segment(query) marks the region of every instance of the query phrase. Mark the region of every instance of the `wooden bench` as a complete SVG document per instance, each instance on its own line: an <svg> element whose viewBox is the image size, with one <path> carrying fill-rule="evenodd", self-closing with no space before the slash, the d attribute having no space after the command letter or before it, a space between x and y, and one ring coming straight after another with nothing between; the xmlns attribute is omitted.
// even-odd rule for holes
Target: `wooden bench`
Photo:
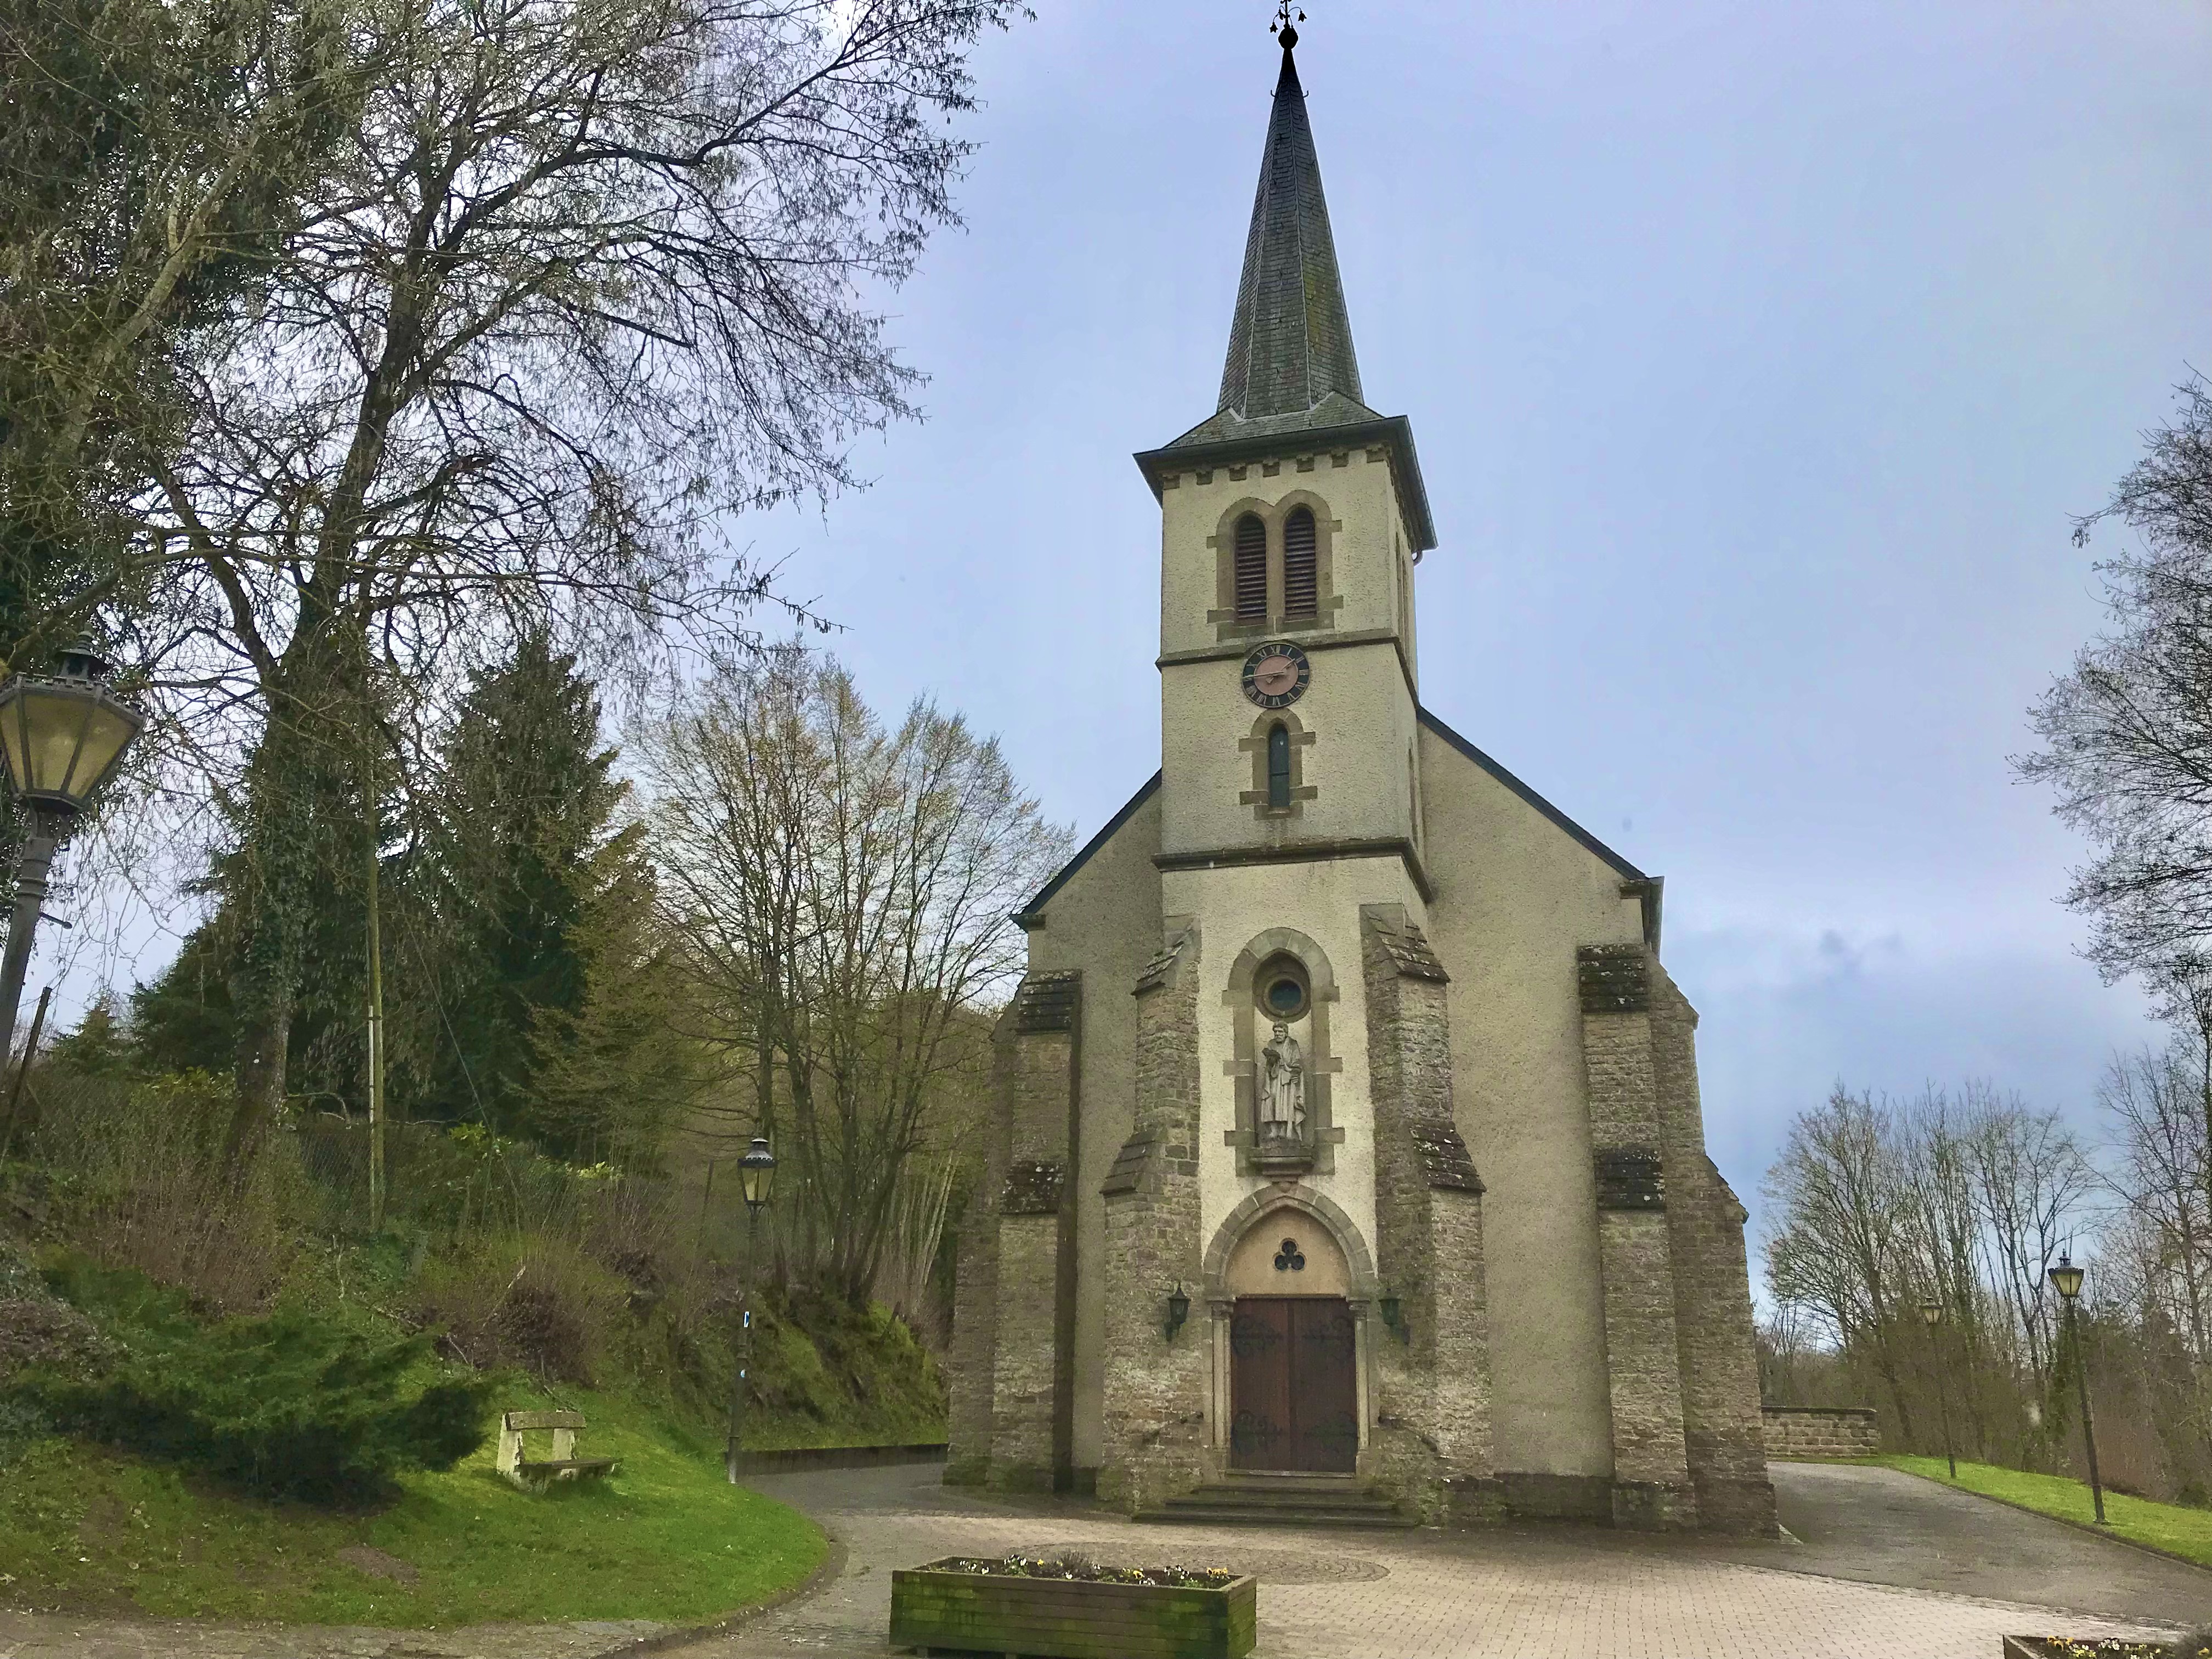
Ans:
<svg viewBox="0 0 2212 1659"><path fill-rule="evenodd" d="M612 1458L580 1459L574 1455L577 1435L586 1426L581 1413L557 1411L511 1411L503 1413L496 1464L498 1472L514 1485L526 1489L540 1487L556 1480L599 1479L617 1468L619 1460ZM551 1432L551 1457L542 1461L526 1458L524 1452L524 1435L536 1431Z"/></svg>

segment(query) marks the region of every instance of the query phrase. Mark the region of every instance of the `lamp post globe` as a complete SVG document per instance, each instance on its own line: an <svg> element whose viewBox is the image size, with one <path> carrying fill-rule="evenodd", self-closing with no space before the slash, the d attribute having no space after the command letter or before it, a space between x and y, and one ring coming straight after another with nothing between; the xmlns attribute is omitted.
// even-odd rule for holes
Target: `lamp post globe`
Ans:
<svg viewBox="0 0 2212 1659"><path fill-rule="evenodd" d="M738 1160L742 1194L750 1213L756 1215L769 1202L772 1195L776 1164L769 1140L764 1137L756 1136L746 1152Z"/></svg>
<svg viewBox="0 0 2212 1659"><path fill-rule="evenodd" d="M2048 1278L2069 1310L2080 1297L2086 1270L2071 1263L2069 1255L2062 1255L2058 1264L2049 1269Z"/></svg>
<svg viewBox="0 0 2212 1659"><path fill-rule="evenodd" d="M1918 1310L1923 1322L1931 1328L1941 1322L1942 1310L1940 1303L1928 1301L1918 1304Z"/></svg>
<svg viewBox="0 0 2212 1659"><path fill-rule="evenodd" d="M63 653L57 672L49 678L19 674L0 685L0 755L27 823L16 872L16 895L4 963L0 963L0 1055L11 1048L24 980L52 859L79 817L119 768L126 750L145 724L145 715L105 689L109 665L88 645Z"/></svg>

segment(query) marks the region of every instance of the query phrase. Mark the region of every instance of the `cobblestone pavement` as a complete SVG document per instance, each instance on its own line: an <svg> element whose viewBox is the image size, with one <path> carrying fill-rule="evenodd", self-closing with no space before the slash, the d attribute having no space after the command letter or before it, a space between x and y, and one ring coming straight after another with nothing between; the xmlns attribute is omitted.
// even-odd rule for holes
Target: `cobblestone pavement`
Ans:
<svg viewBox="0 0 2212 1659"><path fill-rule="evenodd" d="M0 1613L0 1659L598 1659L654 1636L685 1659L854 1659L885 1654L891 1569L949 1553L1077 1547L1102 1559L1216 1564L1261 1577L1260 1659L1860 1659L1866 1654L1994 1659L2002 1632L2149 1635L2207 1615L2212 1577L1887 1470L1780 1464L1773 1470L1784 1521L1803 1542L1665 1540L1563 1527L1464 1534L1136 1527L1085 1505L1046 1500L993 1501L941 1486L934 1466L821 1473L756 1483L817 1516L848 1548L845 1570L818 1594L766 1613L737 1634L683 1641L664 1627L642 1624L478 1626L449 1632L216 1626L169 1621L117 1622Z"/></svg>
<svg viewBox="0 0 2212 1659"><path fill-rule="evenodd" d="M937 1487L931 1468L826 1474L761 1483L766 1490L813 1513L849 1547L847 1571L818 1596L773 1613L738 1635L676 1648L687 1659L851 1659L885 1654L891 1569L950 1553L1085 1547L1099 1559L1176 1559L1261 1574L1261 1641L1255 1659L1455 1659L1509 1655L1514 1659L1862 1659L1869 1653L1995 1659L2000 1634L2060 1631L2087 1636L2164 1634L2150 1613L2139 1620L2056 1613L2049 1607L1849 1580L1799 1570L1800 1547L1632 1538L1594 1529L1544 1528L1479 1534L1307 1532L1136 1526L1070 1504L996 1504Z"/></svg>

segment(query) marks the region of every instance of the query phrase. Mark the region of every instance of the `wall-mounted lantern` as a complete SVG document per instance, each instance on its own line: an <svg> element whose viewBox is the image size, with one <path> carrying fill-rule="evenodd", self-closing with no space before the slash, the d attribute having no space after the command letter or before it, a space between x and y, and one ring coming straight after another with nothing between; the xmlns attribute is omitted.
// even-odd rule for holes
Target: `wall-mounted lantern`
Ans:
<svg viewBox="0 0 2212 1659"><path fill-rule="evenodd" d="M1166 1319L1164 1334L1167 1340L1172 1342L1177 1333L1187 1322L1190 1307L1190 1300L1179 1281L1166 1299Z"/></svg>
<svg viewBox="0 0 2212 1659"><path fill-rule="evenodd" d="M1386 1290L1377 1299L1384 1325L1395 1334L1401 1343L1410 1344L1410 1328L1404 1314L1401 1298L1393 1291Z"/></svg>

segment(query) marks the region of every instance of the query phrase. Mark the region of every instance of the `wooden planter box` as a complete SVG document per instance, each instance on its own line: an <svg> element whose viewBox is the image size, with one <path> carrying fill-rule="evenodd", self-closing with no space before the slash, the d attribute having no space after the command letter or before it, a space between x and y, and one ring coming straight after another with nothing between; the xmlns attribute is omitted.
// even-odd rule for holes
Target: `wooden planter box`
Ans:
<svg viewBox="0 0 2212 1659"><path fill-rule="evenodd" d="M1256 1577L1242 1577L1217 1589L1030 1578L941 1571L941 1562L894 1572L890 1644L928 1652L1019 1655L1027 1659L1240 1659L1252 1651L1256 1641Z"/></svg>

